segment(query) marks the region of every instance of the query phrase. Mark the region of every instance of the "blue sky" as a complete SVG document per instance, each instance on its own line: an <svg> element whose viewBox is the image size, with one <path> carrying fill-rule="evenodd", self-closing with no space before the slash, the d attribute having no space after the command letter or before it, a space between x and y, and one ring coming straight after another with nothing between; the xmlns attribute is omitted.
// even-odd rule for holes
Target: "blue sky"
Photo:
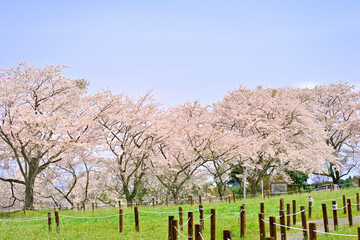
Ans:
<svg viewBox="0 0 360 240"><path fill-rule="evenodd" d="M241 84L251 88L261 85L271 87L292 86L307 86L316 83L329 83L341 80L360 86L360 1L331 1L327 0L309 1L116 1L9 1L0 0L0 68L16 66L21 59L40 67L45 63L54 64L65 64L71 67L64 72L69 77L83 77L90 81L90 92L94 93L103 88L109 88L116 93L124 92L132 96L138 96L149 90L153 90L154 97L168 106L188 101L197 100L206 105L221 100L224 95Z"/></svg>

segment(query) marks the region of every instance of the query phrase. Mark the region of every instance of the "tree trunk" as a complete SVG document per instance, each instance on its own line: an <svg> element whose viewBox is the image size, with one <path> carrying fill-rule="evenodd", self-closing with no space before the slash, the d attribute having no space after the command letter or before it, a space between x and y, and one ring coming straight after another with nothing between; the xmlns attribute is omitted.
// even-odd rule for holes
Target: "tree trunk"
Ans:
<svg viewBox="0 0 360 240"><path fill-rule="evenodd" d="M226 184L221 182L215 182L218 188L218 192L221 199L222 199L225 194L226 188Z"/></svg>
<svg viewBox="0 0 360 240"><path fill-rule="evenodd" d="M25 187L26 185L25 194L25 205L26 209L30 209L33 210L34 208L34 190L35 176L31 176L33 177L29 177L29 179L26 179L26 182Z"/></svg>
<svg viewBox="0 0 360 240"><path fill-rule="evenodd" d="M257 196L258 194L258 181L253 179L249 179L250 187L250 189L252 196Z"/></svg>

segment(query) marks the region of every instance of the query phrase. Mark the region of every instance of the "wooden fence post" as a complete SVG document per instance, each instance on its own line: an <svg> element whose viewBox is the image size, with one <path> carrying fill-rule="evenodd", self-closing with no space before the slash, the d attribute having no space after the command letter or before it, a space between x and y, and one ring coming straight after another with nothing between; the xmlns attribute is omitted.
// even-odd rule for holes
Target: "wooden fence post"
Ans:
<svg viewBox="0 0 360 240"><path fill-rule="evenodd" d="M241 238L245 237L245 227L246 223L245 214L245 208L243 204L240 209L240 236Z"/></svg>
<svg viewBox="0 0 360 240"><path fill-rule="evenodd" d="M215 209L211 209L211 221L210 225L211 227L210 234L211 232L210 240L216 240L216 218Z"/></svg>
<svg viewBox="0 0 360 240"><path fill-rule="evenodd" d="M270 233L270 237L272 237L276 240L277 239L276 232L276 225L273 223L276 223L276 218L272 216L270 217L269 218Z"/></svg>
<svg viewBox="0 0 360 240"><path fill-rule="evenodd" d="M202 205L202 198L200 194L199 197L199 204Z"/></svg>
<svg viewBox="0 0 360 240"><path fill-rule="evenodd" d="M295 213L296 213L296 200L292 200L292 209L293 217L292 215L293 221L293 225L296 225L297 219L297 217Z"/></svg>
<svg viewBox="0 0 360 240"><path fill-rule="evenodd" d="M291 222L291 205L289 204L285 205L287 206L287 213L286 217L287 221L287 229L290 230Z"/></svg>
<svg viewBox="0 0 360 240"><path fill-rule="evenodd" d="M55 216L56 228L58 234L60 231L60 222L59 217L59 213L56 209L55 214Z"/></svg>
<svg viewBox="0 0 360 240"><path fill-rule="evenodd" d="M309 223L309 240L317 240L317 233L315 232L316 230L316 223Z"/></svg>
<svg viewBox="0 0 360 240"><path fill-rule="evenodd" d="M121 209L121 200L118 200L118 208Z"/></svg>
<svg viewBox="0 0 360 240"><path fill-rule="evenodd" d="M309 212L308 214L309 220L312 216L312 205L313 201L312 196L309 196L308 201L308 210Z"/></svg>
<svg viewBox="0 0 360 240"><path fill-rule="evenodd" d="M323 219L325 232L329 232L328 217L327 213L326 204L322 204L322 207Z"/></svg>
<svg viewBox="0 0 360 240"><path fill-rule="evenodd" d="M264 213L260 213L259 216L259 226L260 240L264 240L265 236L266 236L265 226L265 222L263 221L264 219Z"/></svg>
<svg viewBox="0 0 360 240"><path fill-rule="evenodd" d="M172 231L173 231L172 222L174 220L174 216L169 216L168 219L168 238L169 240L172 239L172 234L173 236Z"/></svg>
<svg viewBox="0 0 360 240"><path fill-rule="evenodd" d="M154 197L152 198L153 208L155 207L155 198Z"/></svg>
<svg viewBox="0 0 360 240"><path fill-rule="evenodd" d="M264 202L261 202L260 205L260 213L265 213L265 211Z"/></svg>
<svg viewBox="0 0 360 240"><path fill-rule="evenodd" d="M135 221L135 228L136 232L139 232L140 231L139 224L139 218L138 211L138 207L134 207Z"/></svg>
<svg viewBox="0 0 360 240"><path fill-rule="evenodd" d="M349 224L350 227L353 226L353 222L352 211L351 203L351 199L347 199L348 216Z"/></svg>
<svg viewBox="0 0 360 240"><path fill-rule="evenodd" d="M119 232L122 233L123 231L123 209L119 209Z"/></svg>
<svg viewBox="0 0 360 240"><path fill-rule="evenodd" d="M51 225L52 221L51 217L51 213L49 211L48 216L48 231L51 232Z"/></svg>
<svg viewBox="0 0 360 240"><path fill-rule="evenodd" d="M189 240L193 240L193 212L188 212L188 220L189 218L188 225L188 238Z"/></svg>
<svg viewBox="0 0 360 240"><path fill-rule="evenodd" d="M180 229L182 232L183 228L183 211L182 207L179 207L179 221Z"/></svg>
<svg viewBox="0 0 360 240"><path fill-rule="evenodd" d="M358 227L357 230L358 236L358 240L360 240L360 227ZM360 183L360 178L359 181Z"/></svg>
<svg viewBox="0 0 360 240"><path fill-rule="evenodd" d="M233 202L236 203L236 195L237 194L233 193Z"/></svg>
<svg viewBox="0 0 360 240"><path fill-rule="evenodd" d="M23 212L24 212L24 216L26 216L26 205L24 205Z"/></svg>
<svg viewBox="0 0 360 240"><path fill-rule="evenodd" d="M202 227L203 230L204 228L204 219L203 210L203 206L201 205L199 205L199 213L200 223Z"/></svg>
<svg viewBox="0 0 360 240"><path fill-rule="evenodd" d="M227 197L228 199L229 204L231 204L231 197L229 196Z"/></svg>
<svg viewBox="0 0 360 240"><path fill-rule="evenodd" d="M200 224L195 224L195 240L201 240L202 238L202 229Z"/></svg>
<svg viewBox="0 0 360 240"><path fill-rule="evenodd" d="M284 200L282 197L280 200L280 211L283 210L284 210Z"/></svg>
<svg viewBox="0 0 360 240"><path fill-rule="evenodd" d="M338 222L337 209L337 205L336 201L332 201L333 218L334 230L337 230L338 226Z"/></svg>
<svg viewBox="0 0 360 240"><path fill-rule="evenodd" d="M223 233L223 240L232 240L232 234L230 230L224 230Z"/></svg>
<svg viewBox="0 0 360 240"><path fill-rule="evenodd" d="M346 206L346 196L344 195L342 196L343 200L343 204L344 214L348 213L347 212L347 210L345 206Z"/></svg>
<svg viewBox="0 0 360 240"><path fill-rule="evenodd" d="M281 234L281 240L286 240L286 229L285 225L286 227L285 218L285 212L284 210L280 210L279 212L280 218L280 224L283 226L280 226Z"/></svg>
<svg viewBox="0 0 360 240"><path fill-rule="evenodd" d="M172 236L171 240L177 240L178 238L177 239L178 234L177 227L177 220L173 219L172 222L172 229L173 227L172 232Z"/></svg>
<svg viewBox="0 0 360 240"><path fill-rule="evenodd" d="M304 229L303 232L303 237L304 239L308 239L307 228L307 224L306 215L305 206L300 206L301 213L302 229Z"/></svg>
<svg viewBox="0 0 360 240"><path fill-rule="evenodd" d="M85 202L82 203L83 210L85 213L86 209Z"/></svg>
<svg viewBox="0 0 360 240"><path fill-rule="evenodd" d="M95 206L93 202L92 205L92 212L94 212Z"/></svg>
<svg viewBox="0 0 360 240"><path fill-rule="evenodd" d="M357 193L356 196L357 207L357 211L360 211L360 200L359 193Z"/></svg>

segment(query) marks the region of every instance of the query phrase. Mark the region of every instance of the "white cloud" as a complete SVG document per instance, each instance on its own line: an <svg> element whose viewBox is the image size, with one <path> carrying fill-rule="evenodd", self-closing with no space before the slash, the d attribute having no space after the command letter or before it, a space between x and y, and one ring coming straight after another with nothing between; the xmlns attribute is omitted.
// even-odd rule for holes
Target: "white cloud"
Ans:
<svg viewBox="0 0 360 240"><path fill-rule="evenodd" d="M295 84L297 86L295 87L302 88L313 88L318 85L321 85L321 83L309 81L302 81L304 82L299 82Z"/></svg>

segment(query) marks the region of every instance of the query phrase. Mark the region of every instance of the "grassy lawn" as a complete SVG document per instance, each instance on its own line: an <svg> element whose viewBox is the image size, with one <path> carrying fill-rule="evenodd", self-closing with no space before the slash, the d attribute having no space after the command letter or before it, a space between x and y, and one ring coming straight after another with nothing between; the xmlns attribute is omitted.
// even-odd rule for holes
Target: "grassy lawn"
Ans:
<svg viewBox="0 0 360 240"><path fill-rule="evenodd" d="M34 212L28 211L25 220L22 212L7 214L4 213L0 214L0 239L167 239L168 229L168 215L174 215L178 220L178 206L168 206L170 207L157 206L156 208L139 206L140 224L140 232L135 232L133 209L129 208L124 208L124 232L120 234L118 231L118 216L97 219L87 218L70 218L73 217L106 217L118 214L118 209L100 209L93 212L90 210L85 213L74 210L62 210L60 213L60 235L55 232L55 220L53 216L53 231L49 233L47 227L47 211L38 211ZM265 215L267 221L269 216L279 216L279 203L280 197L273 197L264 201L263 199L249 199L245 201L238 201L230 204L225 202L220 203L204 204L204 218L210 216L210 208L216 209L216 229L217 239L222 239L222 230L231 230L233 235L233 239L240 239L239 218L236 216L242 203L246 203L247 216L247 227L245 239L259 239L258 226L258 215L260 202L265 202ZM354 197L360 190L359 188L353 188L329 192L325 192L311 193L315 201L326 199L340 198L344 194L348 197ZM300 206L305 206L307 210L307 199L310 194L296 194L284 196L285 206L293 200L297 200L297 211L300 211ZM311 219L322 219L321 202L314 202L313 215ZM197 212L198 205L182 205L184 211L194 210L194 224L199 224L199 216ZM205 228L203 232L204 239L210 239L210 218L205 219ZM353 234L357 233L356 227L337 230L340 233ZM328 208L328 217L332 218L331 207L331 201L326 201ZM341 239L334 237L328 237L319 235L317 239ZM360 212L356 212L356 206L353 206L353 216L359 216ZM340 211L338 211L339 218L347 216ZM184 228L183 234L187 235L187 224ZM184 214L184 222L188 220L186 211ZM297 223L301 222L300 215L297 215ZM342 207L342 201L338 199L338 206ZM268 235L269 233L269 227L266 223L266 229ZM187 239L179 235L177 239ZM170 212L168 213L150 213L152 212ZM355 203L356 198L352 198L352 202ZM40 219L35 221L28 221L28 220ZM293 230L288 233L296 232L297 231ZM278 217L276 222L280 223Z"/></svg>

